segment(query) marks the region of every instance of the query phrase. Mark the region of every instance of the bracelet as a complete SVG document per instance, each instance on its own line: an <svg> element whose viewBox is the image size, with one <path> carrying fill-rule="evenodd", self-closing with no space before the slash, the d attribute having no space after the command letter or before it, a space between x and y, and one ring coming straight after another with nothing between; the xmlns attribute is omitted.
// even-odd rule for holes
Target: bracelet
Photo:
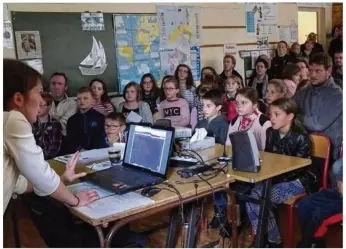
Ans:
<svg viewBox="0 0 346 249"><path fill-rule="evenodd" d="M76 197L78 201L76 205L69 205L72 207L77 207L79 205L80 201L80 199L76 196L74 197Z"/></svg>

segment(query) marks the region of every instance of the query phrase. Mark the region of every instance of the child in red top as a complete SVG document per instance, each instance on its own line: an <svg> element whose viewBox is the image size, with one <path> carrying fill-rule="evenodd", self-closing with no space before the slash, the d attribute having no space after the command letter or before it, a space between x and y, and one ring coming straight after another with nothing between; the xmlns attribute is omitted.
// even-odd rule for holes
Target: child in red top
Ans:
<svg viewBox="0 0 346 249"><path fill-rule="evenodd" d="M232 121L238 114L236 109L235 96L237 92L237 90L241 88L241 79L237 76L233 75L231 76L225 80L225 93L222 98L224 110L226 118L228 121Z"/></svg>

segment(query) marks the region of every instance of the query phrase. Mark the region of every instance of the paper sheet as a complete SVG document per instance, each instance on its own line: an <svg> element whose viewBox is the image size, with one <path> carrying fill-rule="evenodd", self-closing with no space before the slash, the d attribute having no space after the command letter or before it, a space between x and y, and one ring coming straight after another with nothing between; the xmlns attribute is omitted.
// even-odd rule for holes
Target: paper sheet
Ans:
<svg viewBox="0 0 346 249"><path fill-rule="evenodd" d="M24 62L28 64L28 65L36 70L40 73L43 74L43 68L42 59L36 59L32 60L24 60Z"/></svg>
<svg viewBox="0 0 346 249"><path fill-rule="evenodd" d="M113 166L111 165L110 161L104 161L106 162L97 163L91 164L93 165L88 165L87 168L89 168L91 170L95 171L99 171L107 169ZM121 165L121 162L120 163Z"/></svg>
<svg viewBox="0 0 346 249"><path fill-rule="evenodd" d="M72 192L79 191L87 189L94 189L98 192L100 196L104 197L104 198L97 200L84 207L74 208L81 212L85 215L93 219L99 219L103 218L133 209L149 205L156 202L150 199L151 198L144 197L139 194L132 192L126 194L120 195L113 195L109 196L109 192L96 186L89 183L82 183L76 184L68 187Z"/></svg>
<svg viewBox="0 0 346 249"><path fill-rule="evenodd" d="M98 149L86 151L81 152L81 155L78 161L78 163L86 163L94 161L96 161L108 158L108 148L104 148L102 149ZM59 161L63 163L66 163L72 158L73 154L69 154L71 155L66 155L54 158L54 160Z"/></svg>
<svg viewBox="0 0 346 249"><path fill-rule="evenodd" d="M131 111L128 116L126 121L127 123L134 122L132 123L137 123L141 122L142 118L141 116L136 113L132 111Z"/></svg>
<svg viewBox="0 0 346 249"><path fill-rule="evenodd" d="M4 21L3 26L3 48L13 48L14 46L13 33L12 26L11 22L8 21Z"/></svg>

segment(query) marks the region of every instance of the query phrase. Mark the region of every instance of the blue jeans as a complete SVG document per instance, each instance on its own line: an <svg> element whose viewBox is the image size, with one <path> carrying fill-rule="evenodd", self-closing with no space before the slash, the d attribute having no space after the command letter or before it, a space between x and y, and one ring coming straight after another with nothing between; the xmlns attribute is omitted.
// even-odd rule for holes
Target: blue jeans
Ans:
<svg viewBox="0 0 346 249"><path fill-rule="evenodd" d="M322 223L327 218L338 213L342 213L342 198L340 194L337 190L333 188L329 188L320 192L315 193L309 196L298 203L298 215L302 236L302 240L298 243L297 247L310 247L314 241L314 235L318 228Z"/></svg>

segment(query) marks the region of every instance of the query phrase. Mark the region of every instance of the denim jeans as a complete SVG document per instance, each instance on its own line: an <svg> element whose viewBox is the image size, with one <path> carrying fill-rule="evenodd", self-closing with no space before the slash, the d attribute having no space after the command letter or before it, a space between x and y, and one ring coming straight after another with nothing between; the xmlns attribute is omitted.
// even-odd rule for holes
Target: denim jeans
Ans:
<svg viewBox="0 0 346 249"><path fill-rule="evenodd" d="M297 247L303 248L310 247L314 242L314 235L317 230L324 220L333 215L338 213L342 213L342 198L340 194L337 190L338 189L331 188L315 193L309 196L298 203L298 215L302 236L302 240L298 243Z"/></svg>

